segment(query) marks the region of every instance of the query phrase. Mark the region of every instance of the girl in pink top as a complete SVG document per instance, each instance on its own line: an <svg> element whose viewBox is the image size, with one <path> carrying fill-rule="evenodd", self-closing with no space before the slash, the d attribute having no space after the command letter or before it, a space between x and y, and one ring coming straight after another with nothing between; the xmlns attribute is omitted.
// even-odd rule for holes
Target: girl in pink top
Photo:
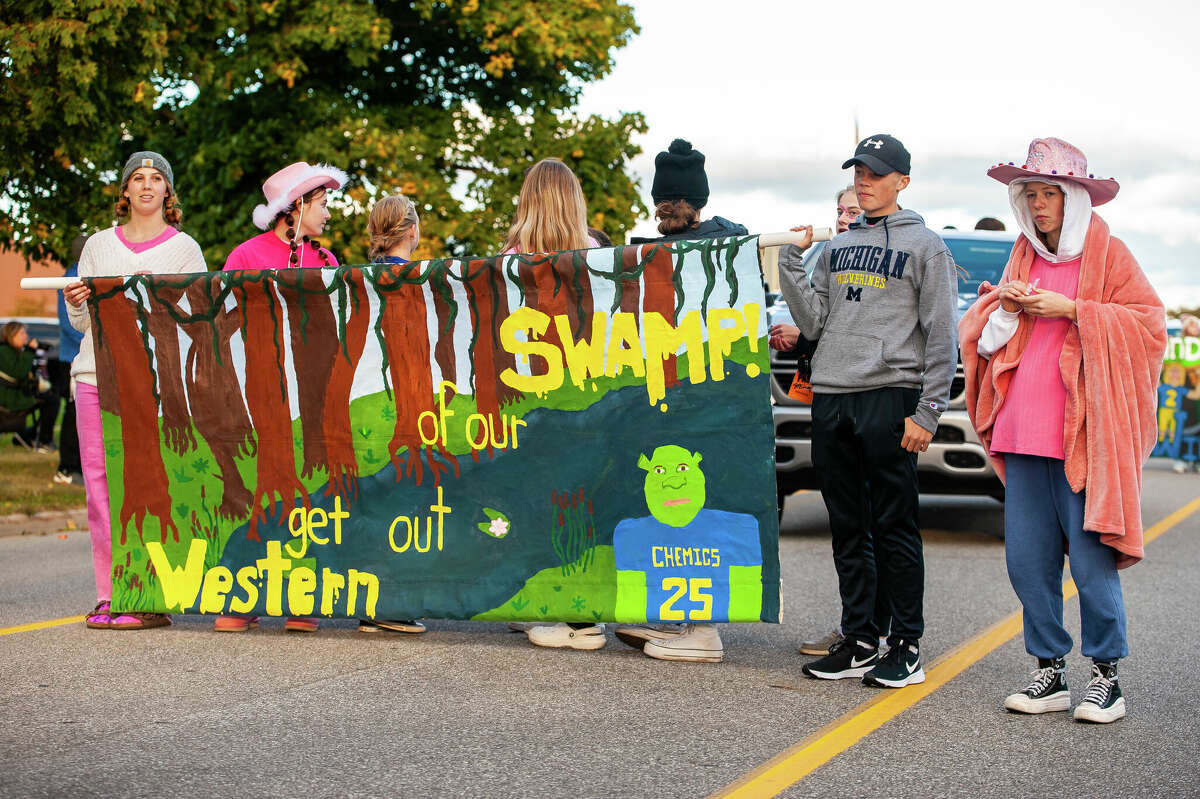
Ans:
<svg viewBox="0 0 1200 799"><path fill-rule="evenodd" d="M299 161L278 171L264 183L263 190L267 202L256 207L253 213L254 224L265 232L240 244L232 251L223 268L229 270L276 269L337 266L338 260L328 249L322 248L317 240L330 216L327 209L328 191L345 185L347 174L326 164L311 165Z"/></svg>
<svg viewBox="0 0 1200 799"><path fill-rule="evenodd" d="M89 236L79 258L79 277L84 278L154 273L159 274L203 272L207 269L199 246L192 238L178 229L182 218L170 163L159 153L144 150L129 157L122 171L120 193L113 212L123 223ZM84 478L98 605L84 618L87 628L106 630L146 629L171 624L168 615L157 613L111 611L113 589L112 532L101 414L97 384L95 350L89 313L85 305L92 292L84 282L73 282L63 290L69 320L83 335L78 353L71 366L82 471Z"/></svg>
<svg viewBox="0 0 1200 799"><path fill-rule="evenodd" d="M999 289L984 286L977 305L963 317L960 342L968 374L984 374L985 389L998 384L996 374L1012 374L1006 393L996 388L994 425L987 430L987 403L968 395L973 421L994 456L1002 458L1005 478L1005 549L1009 578L1022 604L1026 651L1038 660L1030 685L1006 698L1003 706L1011 712L1033 714L1069 710L1072 701L1065 677L1065 658L1074 644L1063 624L1062 568L1069 548L1071 573L1079 589L1083 655L1092 659L1092 678L1073 715L1077 721L1108 723L1125 716L1125 702L1117 676L1117 659L1127 656L1126 622L1118 570L1118 550L1095 529L1085 529L1087 485L1076 491L1067 475L1068 451L1074 452L1078 415L1089 411L1068 390L1064 377L1074 366L1083 335L1076 298L1081 286L1081 263L1093 285L1112 268L1097 248L1108 248L1107 228L1091 208L1115 197L1117 181L1091 178L1083 153L1062 139L1034 139L1023 167L999 164L987 174L1009 185L1010 202L1024 237L1013 250L1032 257L1027 280L1012 279L1020 260L1014 253ZM1099 373L1088 378L1090 350L1083 348L1086 391L1098 394L1114 390ZM1089 310L1088 325L1110 325L1098 311ZM1123 432L1130 437L1122 452L1136 449L1136 430ZM1114 291L1110 300L1087 299L1091 306L1120 302ZM1149 372L1153 365L1139 362L1132 368ZM1070 341L1072 356L1064 357L1064 345ZM984 322L982 315L999 300ZM1141 357L1135 347L1129 360Z"/></svg>
<svg viewBox="0 0 1200 799"><path fill-rule="evenodd" d="M266 203L258 205L253 212L253 223L265 232L246 241L234 248L223 267L224 271L299 268L318 268L338 265L338 260L331 252L321 246L317 240L330 216L327 207L328 191L340 188L347 180L346 173L329 165L298 162L279 170L262 185ZM214 622L214 630L226 632L243 632L258 624L258 617L220 616ZM316 618L292 617L285 621L285 630L297 632L315 632L320 624Z"/></svg>

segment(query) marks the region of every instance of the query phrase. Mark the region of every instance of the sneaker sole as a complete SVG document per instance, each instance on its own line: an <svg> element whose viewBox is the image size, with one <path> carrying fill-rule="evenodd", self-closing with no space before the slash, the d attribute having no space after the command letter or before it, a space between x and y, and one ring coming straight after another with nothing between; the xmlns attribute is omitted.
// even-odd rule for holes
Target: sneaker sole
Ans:
<svg viewBox="0 0 1200 799"><path fill-rule="evenodd" d="M923 683L926 680L923 668L919 668L917 671L902 680L895 681L887 680L867 674L863 676L863 684L889 688L900 688L910 685Z"/></svg>
<svg viewBox="0 0 1200 799"><path fill-rule="evenodd" d="M615 636L621 641L627 645L636 649L643 650L647 643L664 641L679 637L683 633L675 634L663 633L651 630L644 633L640 631L636 633L618 630L614 632Z"/></svg>
<svg viewBox="0 0 1200 799"><path fill-rule="evenodd" d="M1003 707L1010 712L1033 715L1051 712L1065 711L1070 709L1070 695L1068 691L1064 691L1038 699L1034 699L1023 693L1012 694L1005 699Z"/></svg>
<svg viewBox="0 0 1200 799"><path fill-rule="evenodd" d="M861 678L877 664L873 661L872 663L860 667L852 668L839 672L824 672L815 670L806 665L802 667L802 673L814 679L834 680L856 678Z"/></svg>
<svg viewBox="0 0 1200 799"><path fill-rule="evenodd" d="M423 626L418 627L407 625L395 625L386 623L374 622L372 624L366 625L359 625L358 631L365 633L391 632L412 635L425 633L428 629Z"/></svg>
<svg viewBox="0 0 1200 799"><path fill-rule="evenodd" d="M238 633L245 632L258 627L258 622L255 621L243 626L216 626L214 623L214 631L219 632Z"/></svg>
<svg viewBox="0 0 1200 799"><path fill-rule="evenodd" d="M1109 709L1102 709L1097 706L1082 703L1075 708L1073 715L1075 721L1103 724L1113 722L1125 716L1126 712L1124 697L1120 697Z"/></svg>
<svg viewBox="0 0 1200 799"><path fill-rule="evenodd" d="M568 642L538 642L530 637L530 642L537 646L545 648L564 648L583 651L590 651L599 649L604 647L607 641L606 637L602 635L595 635L593 636L583 636L572 639Z"/></svg>
<svg viewBox="0 0 1200 799"><path fill-rule="evenodd" d="M723 650L719 651L684 649L673 649L657 646L651 643L643 649L643 653L649 657L661 660L681 662L695 662L718 663L723 662Z"/></svg>

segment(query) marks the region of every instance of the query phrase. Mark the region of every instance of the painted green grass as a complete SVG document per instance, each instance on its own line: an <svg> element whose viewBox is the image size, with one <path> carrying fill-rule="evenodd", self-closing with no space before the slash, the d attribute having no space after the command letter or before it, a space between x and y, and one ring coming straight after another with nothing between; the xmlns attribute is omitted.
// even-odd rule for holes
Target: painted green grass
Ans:
<svg viewBox="0 0 1200 799"><path fill-rule="evenodd" d="M558 566L541 570L528 579L522 589L499 607L474 616L473 621L500 621L517 620L540 621L595 622L614 613L616 598L616 572L614 552L612 546L597 546L592 550L594 558L585 571L575 568L570 574L564 574L564 568Z"/></svg>

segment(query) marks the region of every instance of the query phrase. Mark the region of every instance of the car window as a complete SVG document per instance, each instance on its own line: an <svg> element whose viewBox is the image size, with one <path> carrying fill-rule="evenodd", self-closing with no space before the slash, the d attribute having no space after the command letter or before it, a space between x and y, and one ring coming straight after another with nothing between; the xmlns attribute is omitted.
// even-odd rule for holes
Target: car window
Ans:
<svg viewBox="0 0 1200 799"><path fill-rule="evenodd" d="M982 282L987 281L993 284L998 284L1012 247L1012 242L1004 241L986 241L945 237L946 242L956 263L966 271L967 275L959 274L959 292L974 294Z"/></svg>

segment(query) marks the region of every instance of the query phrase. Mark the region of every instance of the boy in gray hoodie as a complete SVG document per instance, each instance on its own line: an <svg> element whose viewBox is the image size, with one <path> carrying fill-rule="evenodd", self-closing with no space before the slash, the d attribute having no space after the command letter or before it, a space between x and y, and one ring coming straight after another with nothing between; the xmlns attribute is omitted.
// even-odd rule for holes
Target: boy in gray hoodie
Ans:
<svg viewBox="0 0 1200 799"><path fill-rule="evenodd" d="M887 134L866 137L843 167L855 169L854 186L864 215L823 249L809 279L799 259L781 260L781 288L803 337L820 340L812 361L812 462L822 477L822 494L829 516L841 597L843 642L827 655L802 667L807 676L823 679L861 677L866 684L896 688L925 681L918 644L923 632L923 553L918 521L917 455L927 448L948 398L957 358L955 265L943 240L915 212L899 209L898 195L909 183L910 155L900 142ZM893 616L888 653L881 659L873 611L877 586L891 597ZM872 546L880 548L878 575Z"/></svg>

